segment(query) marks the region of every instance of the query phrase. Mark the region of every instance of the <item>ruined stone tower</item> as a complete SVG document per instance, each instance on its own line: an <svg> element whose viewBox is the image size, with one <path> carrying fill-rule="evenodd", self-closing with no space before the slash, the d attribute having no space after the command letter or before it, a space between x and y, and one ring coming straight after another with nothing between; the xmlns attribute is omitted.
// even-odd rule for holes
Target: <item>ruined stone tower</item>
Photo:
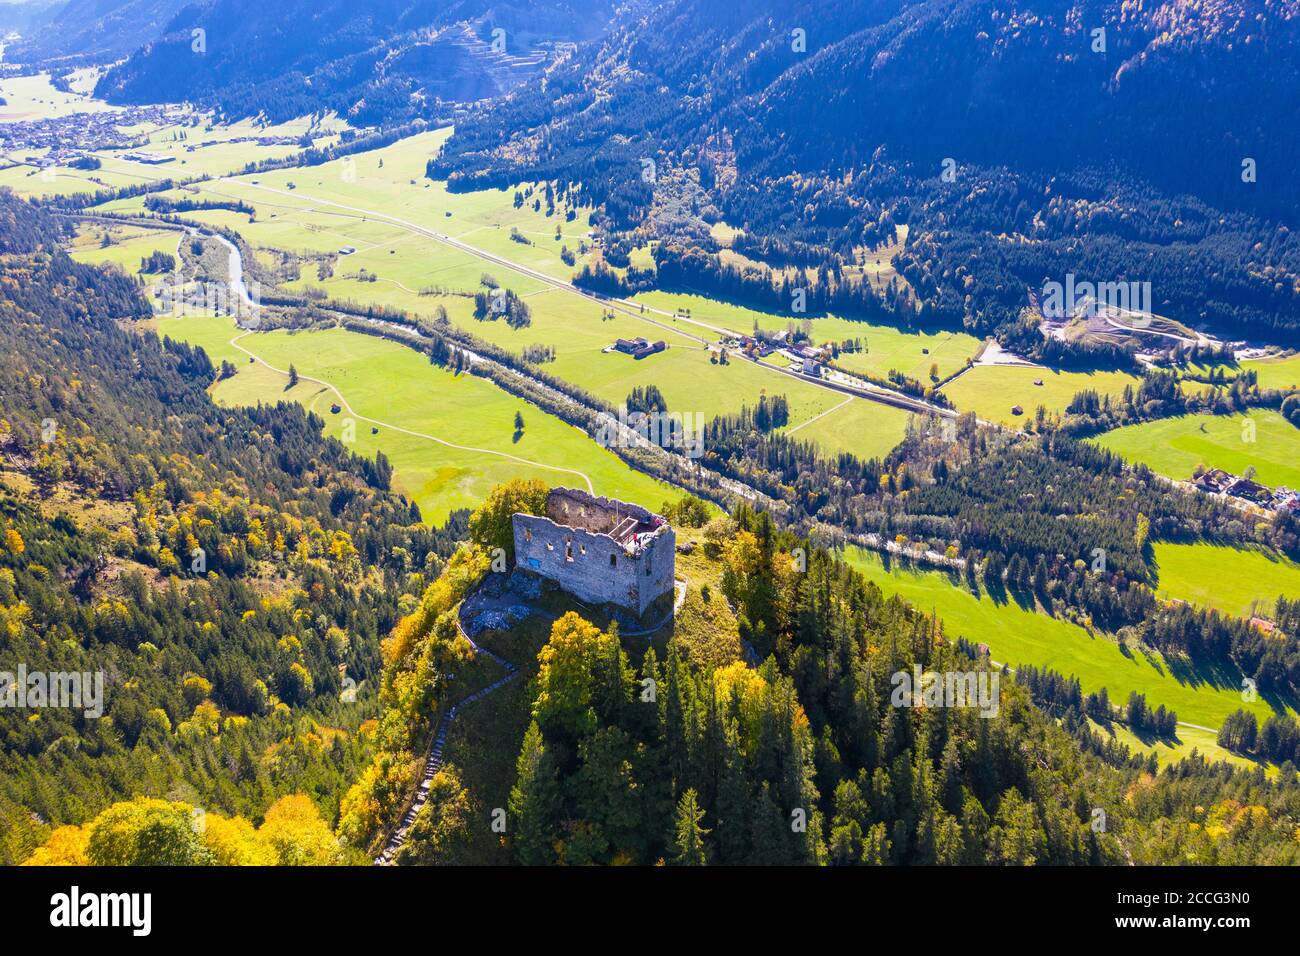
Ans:
<svg viewBox="0 0 1300 956"><path fill-rule="evenodd" d="M517 567L555 582L580 600L595 604L613 604L643 614L654 600L673 590L675 570L675 534L664 518L636 505L567 488L555 488L548 495L545 517L516 513L512 522Z"/></svg>

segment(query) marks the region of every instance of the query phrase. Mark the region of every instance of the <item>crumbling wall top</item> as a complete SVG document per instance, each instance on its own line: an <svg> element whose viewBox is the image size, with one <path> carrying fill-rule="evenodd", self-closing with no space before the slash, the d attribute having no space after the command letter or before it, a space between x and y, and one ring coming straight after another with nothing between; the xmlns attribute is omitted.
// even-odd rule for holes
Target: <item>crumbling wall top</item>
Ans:
<svg viewBox="0 0 1300 956"><path fill-rule="evenodd" d="M558 525L595 534L607 535L632 555L641 553L669 527L667 520L637 505L571 488L555 488L549 493L546 505L546 517Z"/></svg>

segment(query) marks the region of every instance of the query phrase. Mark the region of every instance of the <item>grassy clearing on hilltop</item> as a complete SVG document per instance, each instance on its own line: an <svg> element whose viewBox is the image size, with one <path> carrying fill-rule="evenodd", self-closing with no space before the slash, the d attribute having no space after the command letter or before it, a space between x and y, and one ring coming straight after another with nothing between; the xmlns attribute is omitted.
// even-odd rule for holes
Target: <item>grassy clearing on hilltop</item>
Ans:
<svg viewBox="0 0 1300 956"><path fill-rule="evenodd" d="M1189 415L1121 427L1097 437L1097 443L1132 461L1140 462L1160 473L1176 479L1189 480L1197 464L1219 468L1239 475L1253 465L1258 480L1269 485L1300 486L1300 431L1276 412L1265 409L1251 409L1249 415L1219 416L1209 414ZM1253 423L1253 441L1249 440L1252 436L1247 420Z"/></svg>
<svg viewBox="0 0 1300 956"><path fill-rule="evenodd" d="M1268 617L1277 597L1300 598L1300 565L1282 556L1200 542L1191 544L1156 542L1153 547L1160 594L1192 603L1210 607L1238 616L1249 616L1255 612Z"/></svg>
<svg viewBox="0 0 1300 956"><path fill-rule="evenodd" d="M581 477L559 469L571 469L588 475L598 494L617 496L655 509L682 492L637 472L582 433L482 379L467 374L458 376L430 365L423 355L398 343L339 329L321 331L260 333L244 336L238 343L280 370L294 364L301 376L321 379L337 387L358 415L483 451L455 449L386 427L356 420L354 450L369 457L381 449L394 466L394 487L418 503L426 521L439 523L451 509L476 506L493 486L513 478L538 478L550 484L586 487ZM327 436L343 437L348 413L330 413L338 395L316 383L303 381L289 390L286 376L254 363L228 341L238 332L229 318L189 317L154 320L159 333L202 346L216 364L228 358L238 373L213 387L214 399L223 404L253 404L295 399L325 419ZM523 415L526 427L516 440L513 421L516 411ZM509 454L538 464L524 464L489 452Z"/></svg>

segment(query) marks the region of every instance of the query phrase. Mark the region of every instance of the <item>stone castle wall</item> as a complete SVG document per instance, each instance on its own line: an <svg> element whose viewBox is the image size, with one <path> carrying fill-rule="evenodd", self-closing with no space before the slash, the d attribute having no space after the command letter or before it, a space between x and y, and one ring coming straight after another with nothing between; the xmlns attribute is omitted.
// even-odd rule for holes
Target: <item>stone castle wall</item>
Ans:
<svg viewBox="0 0 1300 956"><path fill-rule="evenodd" d="M568 489L555 489L548 500L548 518L517 513L512 520L517 567L554 581L581 601L593 604L614 604L642 615L653 601L673 589L675 573L675 532L661 519L641 507ZM641 529L636 542L618 542L610 535L631 517Z"/></svg>

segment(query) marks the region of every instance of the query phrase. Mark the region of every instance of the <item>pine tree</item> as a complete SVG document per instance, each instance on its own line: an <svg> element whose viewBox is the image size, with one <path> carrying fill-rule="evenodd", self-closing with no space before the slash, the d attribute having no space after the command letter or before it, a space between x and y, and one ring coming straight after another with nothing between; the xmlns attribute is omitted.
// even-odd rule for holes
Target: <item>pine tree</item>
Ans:
<svg viewBox="0 0 1300 956"><path fill-rule="evenodd" d="M749 849L749 809L752 802L751 790L745 778L743 758L740 747L739 732L734 720L723 717L723 754L716 806L717 825L714 830L720 863L737 864L744 862Z"/></svg>
<svg viewBox="0 0 1300 956"><path fill-rule="evenodd" d="M706 865L708 863L704 837L710 832L702 828L701 821L705 812L699 807L696 792L691 788L683 793L675 815L673 844L675 852L673 860L675 865L690 866Z"/></svg>
<svg viewBox="0 0 1300 956"><path fill-rule="evenodd" d="M789 851L789 829L786 819L772 798L769 786L765 781L755 802L751 823L750 853L746 863L750 865L789 865L795 862Z"/></svg>
<svg viewBox="0 0 1300 956"><path fill-rule="evenodd" d="M558 811L559 796L554 763L544 744L539 727L535 721L528 726L517 763L517 779L509 798L509 808L515 831L514 847L518 861L525 865L544 865L553 861L554 855L551 845L554 819Z"/></svg>

